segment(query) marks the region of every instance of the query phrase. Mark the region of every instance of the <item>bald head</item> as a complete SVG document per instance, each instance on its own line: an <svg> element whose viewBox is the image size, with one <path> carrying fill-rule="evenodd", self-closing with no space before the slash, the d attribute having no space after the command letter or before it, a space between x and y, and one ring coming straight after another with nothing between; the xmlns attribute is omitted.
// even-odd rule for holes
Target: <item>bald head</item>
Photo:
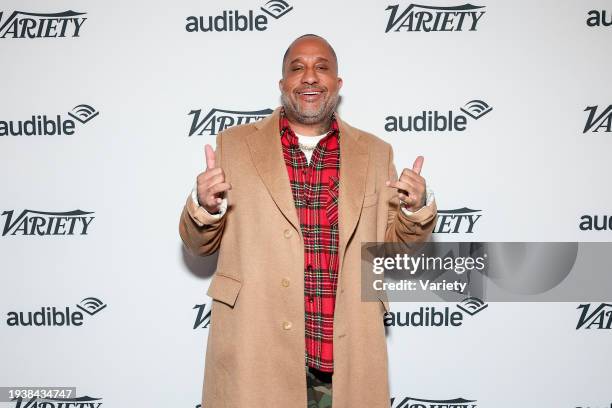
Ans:
<svg viewBox="0 0 612 408"><path fill-rule="evenodd" d="M325 45L333 58L333 63L335 66L337 73L338 67L338 62L337 57L335 51L328 41L322 37L315 34L305 34L295 39L290 45L289 45L284 54L282 64L282 74L284 78L286 66L288 65L288 59L294 46L299 43L308 41L311 42L317 42Z"/></svg>

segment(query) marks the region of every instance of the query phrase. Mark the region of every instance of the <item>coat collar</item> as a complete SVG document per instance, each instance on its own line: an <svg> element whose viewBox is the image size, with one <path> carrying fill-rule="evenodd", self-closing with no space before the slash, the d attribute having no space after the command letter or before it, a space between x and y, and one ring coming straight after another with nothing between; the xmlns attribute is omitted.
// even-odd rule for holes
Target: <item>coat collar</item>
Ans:
<svg viewBox="0 0 612 408"><path fill-rule="evenodd" d="M365 193L365 185L369 156L367 146L360 133L346 123L336 113L340 134L339 209L339 258L342 264L343 254L349 239L353 233L360 215ZM291 190L290 183L283 156L279 130L279 125L280 106L268 117L254 124L257 130L246 138L257 171L278 208L302 237L301 229Z"/></svg>

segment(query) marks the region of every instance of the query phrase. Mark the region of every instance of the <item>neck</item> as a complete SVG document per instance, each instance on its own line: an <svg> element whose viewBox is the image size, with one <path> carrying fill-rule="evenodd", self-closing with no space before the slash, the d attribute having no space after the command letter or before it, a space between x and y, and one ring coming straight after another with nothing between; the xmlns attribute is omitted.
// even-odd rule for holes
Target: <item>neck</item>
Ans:
<svg viewBox="0 0 612 408"><path fill-rule="evenodd" d="M331 118L327 119L321 123L309 124L305 124L297 122L293 118L287 117L287 119L293 131L298 134L306 136L316 136L324 134L330 129L331 125Z"/></svg>

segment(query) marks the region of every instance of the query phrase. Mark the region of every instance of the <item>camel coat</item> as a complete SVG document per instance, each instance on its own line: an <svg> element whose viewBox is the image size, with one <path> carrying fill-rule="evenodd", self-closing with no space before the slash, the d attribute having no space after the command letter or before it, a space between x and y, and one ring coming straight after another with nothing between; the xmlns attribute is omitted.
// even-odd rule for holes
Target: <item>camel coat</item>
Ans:
<svg viewBox="0 0 612 408"><path fill-rule="evenodd" d="M283 157L278 127L279 108L272 115L260 121L230 128L217 135L216 159L233 188L227 192L228 210L220 220L211 216L188 197L180 219L180 236L191 253L204 256L219 250L218 264L207 293L213 299L206 354L203 393L203 408L305 408L307 404L305 365L304 282L303 239ZM384 293L377 302L361 301L361 242L385 241L410 242L426 240L435 225L436 210L435 202L409 217L399 210L397 190L385 186L385 180L397 178L391 145L376 137L352 127L338 118L340 133L339 232L339 271L334 320L333 408L388 408L390 402L387 353L383 314L390 309Z"/></svg>

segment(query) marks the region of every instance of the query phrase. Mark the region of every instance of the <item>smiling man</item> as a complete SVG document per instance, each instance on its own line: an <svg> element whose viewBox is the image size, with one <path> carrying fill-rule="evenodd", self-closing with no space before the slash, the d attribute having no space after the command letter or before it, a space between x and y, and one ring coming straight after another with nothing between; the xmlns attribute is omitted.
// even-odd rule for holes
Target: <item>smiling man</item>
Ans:
<svg viewBox="0 0 612 408"><path fill-rule="evenodd" d="M334 50L324 38L310 34L295 39L284 54L280 86L282 106L264 120L227 129L217 135L216 151L205 145L206 170L200 174L182 213L178 230L187 248L196 255L209 255L219 250L218 266L207 293L213 299L207 348L202 405L207 408L282 407L387 408L390 404L386 342L382 315L390 308L383 295L377 302L361 301L361 242L414 242L426 240L435 225L436 206L421 174L424 157L417 157L411 169L404 168L398 180L391 146L375 136L349 126L336 112L342 80L338 76L338 61Z"/></svg>

